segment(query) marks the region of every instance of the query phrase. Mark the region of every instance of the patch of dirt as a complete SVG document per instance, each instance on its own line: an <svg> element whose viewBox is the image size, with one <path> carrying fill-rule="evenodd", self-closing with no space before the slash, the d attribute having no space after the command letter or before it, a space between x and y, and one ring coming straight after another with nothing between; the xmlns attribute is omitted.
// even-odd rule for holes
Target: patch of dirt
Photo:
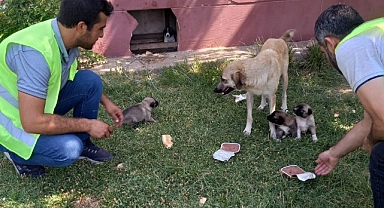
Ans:
<svg viewBox="0 0 384 208"><path fill-rule="evenodd" d="M73 203L73 207L76 208L99 208L99 200L92 196L86 196L88 197L81 198Z"/></svg>

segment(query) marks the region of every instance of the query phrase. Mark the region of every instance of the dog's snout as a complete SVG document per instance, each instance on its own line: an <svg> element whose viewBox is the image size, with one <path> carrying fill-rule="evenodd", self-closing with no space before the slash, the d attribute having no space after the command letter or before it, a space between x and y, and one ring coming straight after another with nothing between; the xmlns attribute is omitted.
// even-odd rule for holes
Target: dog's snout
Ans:
<svg viewBox="0 0 384 208"><path fill-rule="evenodd" d="M150 106L153 108L157 107L159 104L159 103L156 99L155 101L150 103Z"/></svg>
<svg viewBox="0 0 384 208"><path fill-rule="evenodd" d="M216 87L214 90L215 93L221 93L224 92L220 89Z"/></svg>

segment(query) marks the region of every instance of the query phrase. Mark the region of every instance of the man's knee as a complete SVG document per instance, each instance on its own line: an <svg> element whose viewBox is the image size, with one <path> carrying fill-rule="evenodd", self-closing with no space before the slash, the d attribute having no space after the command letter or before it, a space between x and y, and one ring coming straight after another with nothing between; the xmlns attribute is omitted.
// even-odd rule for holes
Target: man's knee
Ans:
<svg viewBox="0 0 384 208"><path fill-rule="evenodd" d="M52 158L56 161L53 163L57 164L54 166L66 166L70 165L76 161L79 157L83 150L83 144L81 140L77 138L75 139L69 139L62 143L59 152L57 153L55 158Z"/></svg>
<svg viewBox="0 0 384 208"><path fill-rule="evenodd" d="M384 160L384 140L383 142L379 142L376 144L375 144L371 150L371 159L382 160Z"/></svg>
<svg viewBox="0 0 384 208"><path fill-rule="evenodd" d="M63 151L66 155L68 159L75 160L77 160L81 153L82 153L83 149L83 144L81 140L70 140L66 142L63 147Z"/></svg>
<svg viewBox="0 0 384 208"><path fill-rule="evenodd" d="M374 202L375 207L383 207L384 205L384 189L383 191L384 183L384 141L376 144L371 150L369 169L370 171L370 179Z"/></svg>
<svg viewBox="0 0 384 208"><path fill-rule="evenodd" d="M99 75L90 70L79 70L76 75L76 78L79 78L81 81L82 82L88 83L88 86L90 86L93 88L102 89L103 86L102 81Z"/></svg>

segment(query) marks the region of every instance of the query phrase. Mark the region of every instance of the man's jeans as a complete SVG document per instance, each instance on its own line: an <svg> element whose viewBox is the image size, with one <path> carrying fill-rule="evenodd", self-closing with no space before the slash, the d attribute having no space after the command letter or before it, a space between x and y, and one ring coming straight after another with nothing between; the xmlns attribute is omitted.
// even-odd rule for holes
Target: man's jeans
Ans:
<svg viewBox="0 0 384 208"><path fill-rule="evenodd" d="M98 116L98 110L103 89L102 82L99 76L90 70L79 70L76 75L73 81L67 81L66 85L60 91L57 104L54 112L55 114L64 115L73 109L73 117L78 118L83 118L96 119ZM83 150L83 143L82 141L89 138L89 134L85 133L76 133L72 134L52 135L41 135L36 144L31 157L27 160L25 160L13 153L9 152L12 160L17 163L27 165L36 165L58 167L68 166L77 160ZM0 152L8 152L1 144L0 147Z"/></svg>
<svg viewBox="0 0 384 208"><path fill-rule="evenodd" d="M373 193L374 205L375 208L379 208L384 207L384 141L378 143L373 147L371 151L369 168L370 174L370 178L372 193Z"/></svg>

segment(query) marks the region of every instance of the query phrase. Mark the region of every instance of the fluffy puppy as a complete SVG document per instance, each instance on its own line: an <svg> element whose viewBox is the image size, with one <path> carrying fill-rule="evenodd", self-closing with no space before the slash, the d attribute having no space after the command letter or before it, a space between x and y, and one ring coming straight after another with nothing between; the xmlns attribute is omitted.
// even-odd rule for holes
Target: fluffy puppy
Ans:
<svg viewBox="0 0 384 208"><path fill-rule="evenodd" d="M128 125L133 128L135 128L138 123L143 122L158 122L151 115L152 110L159 105L158 101L155 98L151 97L145 97L143 101L127 108L123 111L124 119L123 124Z"/></svg>
<svg viewBox="0 0 384 208"><path fill-rule="evenodd" d="M312 109L308 104L304 103L299 103L293 110L293 112L296 116L297 130L297 138L301 138L301 133L305 133L309 131L310 132L312 137L312 141L317 142L318 140L317 136L316 135L316 127L315 120Z"/></svg>
<svg viewBox="0 0 384 208"><path fill-rule="evenodd" d="M284 111L280 110L276 110L267 116L267 120L272 123L275 124L276 128L276 140L280 140L284 138L290 134L293 138L297 138L297 125L296 121L295 116L290 115Z"/></svg>
<svg viewBox="0 0 384 208"><path fill-rule="evenodd" d="M164 42L176 42L176 31L171 27L166 27L163 31Z"/></svg>

